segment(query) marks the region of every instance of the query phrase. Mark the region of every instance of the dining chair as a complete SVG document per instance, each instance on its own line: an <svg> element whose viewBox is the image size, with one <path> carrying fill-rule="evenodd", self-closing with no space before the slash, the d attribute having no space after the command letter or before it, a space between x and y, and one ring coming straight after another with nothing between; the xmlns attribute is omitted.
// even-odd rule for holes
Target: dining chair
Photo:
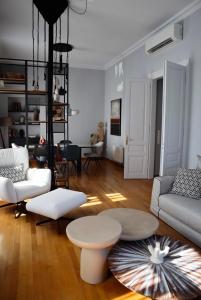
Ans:
<svg viewBox="0 0 201 300"><path fill-rule="evenodd" d="M72 164L76 172L77 170L77 162L80 158L80 147L78 145L74 145L69 144L65 145L63 146L65 147L60 147L61 153L61 154L63 158L64 159L72 163Z"/></svg>
<svg viewBox="0 0 201 300"><path fill-rule="evenodd" d="M86 170L88 169L91 162L94 162L97 167L101 167L101 163L100 162L104 159L103 154L104 142L101 142L101 141L93 145L92 150L93 151L89 153L85 153L86 161L85 159L84 167Z"/></svg>

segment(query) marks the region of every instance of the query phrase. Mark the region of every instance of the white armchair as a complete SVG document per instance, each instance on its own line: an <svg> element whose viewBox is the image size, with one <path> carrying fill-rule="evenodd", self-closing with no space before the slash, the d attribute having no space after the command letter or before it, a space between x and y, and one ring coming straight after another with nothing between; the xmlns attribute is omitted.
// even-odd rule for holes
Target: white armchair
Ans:
<svg viewBox="0 0 201 300"><path fill-rule="evenodd" d="M51 171L48 169L43 169L29 168L29 161L28 150L25 148L18 148L14 149L10 148L8 149L4 149L0 150L0 167L10 167L17 166L23 164L23 168L25 176L25 180L12 183L11 179L0 176L0 199L9 203L1 206L0 207L4 207L13 204L17 204L21 203L25 200L42 194L50 191L51 185Z"/></svg>

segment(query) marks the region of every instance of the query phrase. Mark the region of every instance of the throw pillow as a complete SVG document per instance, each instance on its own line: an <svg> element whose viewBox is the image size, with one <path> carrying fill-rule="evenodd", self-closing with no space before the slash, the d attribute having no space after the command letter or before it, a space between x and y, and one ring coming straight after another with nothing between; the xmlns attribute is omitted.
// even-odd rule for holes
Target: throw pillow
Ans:
<svg viewBox="0 0 201 300"><path fill-rule="evenodd" d="M24 180L25 178L24 170L23 165L18 165L20 166L6 167L1 167L0 170L0 176L8 178L13 182L16 182Z"/></svg>
<svg viewBox="0 0 201 300"><path fill-rule="evenodd" d="M173 186L171 192L177 194L188 197L197 199L201 198L201 170L195 169L182 169L180 168L177 172Z"/></svg>
<svg viewBox="0 0 201 300"><path fill-rule="evenodd" d="M14 149L18 148L27 148L26 144L24 147L22 146L18 146L17 144L13 143L11 143L11 147Z"/></svg>
<svg viewBox="0 0 201 300"><path fill-rule="evenodd" d="M201 171L201 155L197 155L197 160L198 158L197 165L197 169L200 169Z"/></svg>

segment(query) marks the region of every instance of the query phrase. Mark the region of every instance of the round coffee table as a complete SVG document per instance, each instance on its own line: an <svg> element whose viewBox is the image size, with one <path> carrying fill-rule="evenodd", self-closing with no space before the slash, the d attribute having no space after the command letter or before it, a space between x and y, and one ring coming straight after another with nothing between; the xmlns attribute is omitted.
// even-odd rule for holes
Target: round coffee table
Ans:
<svg viewBox="0 0 201 300"><path fill-rule="evenodd" d="M112 219L105 216L88 216L77 219L73 221L68 225L66 229L66 233L70 241L77 246L82 248L81 252L81 256L80 275L83 280L87 282L92 284L96 284L102 282L107 276L108 271L107 264L107 256L112 246L118 241L121 234L122 229L120 223Z"/></svg>
<svg viewBox="0 0 201 300"><path fill-rule="evenodd" d="M114 209L109 209L105 210L98 214L100 216L107 216L112 218L116 220L121 224L122 228L122 233L120 239L122 240L131 241L144 239L149 237L155 233L158 228L159 224L159 222L156 217L155 217L149 213L143 211L130 208L112 208Z"/></svg>

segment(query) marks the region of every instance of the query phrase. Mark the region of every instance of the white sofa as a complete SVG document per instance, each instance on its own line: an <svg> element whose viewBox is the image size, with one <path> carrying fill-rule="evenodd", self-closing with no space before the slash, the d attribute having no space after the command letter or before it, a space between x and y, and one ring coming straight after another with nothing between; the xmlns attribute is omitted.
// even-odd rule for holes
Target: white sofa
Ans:
<svg viewBox="0 0 201 300"><path fill-rule="evenodd" d="M174 176L163 176L154 178L152 193L151 202L151 206L150 208L153 213L169 225L175 229L200 247L201 247L201 199L199 200L178 195L169 193L171 186L174 180Z"/></svg>
<svg viewBox="0 0 201 300"><path fill-rule="evenodd" d="M12 149L12 148L0 150L0 167L10 167L17 166L23 164L23 168L25 175L25 180L13 183L10 179L4 177L0 177L0 200L8 202L11 204L17 204L21 202L26 199L34 197L50 191L51 185L51 171L48 169L43 169L29 168L29 160L28 149L21 147L23 148L18 148Z"/></svg>

